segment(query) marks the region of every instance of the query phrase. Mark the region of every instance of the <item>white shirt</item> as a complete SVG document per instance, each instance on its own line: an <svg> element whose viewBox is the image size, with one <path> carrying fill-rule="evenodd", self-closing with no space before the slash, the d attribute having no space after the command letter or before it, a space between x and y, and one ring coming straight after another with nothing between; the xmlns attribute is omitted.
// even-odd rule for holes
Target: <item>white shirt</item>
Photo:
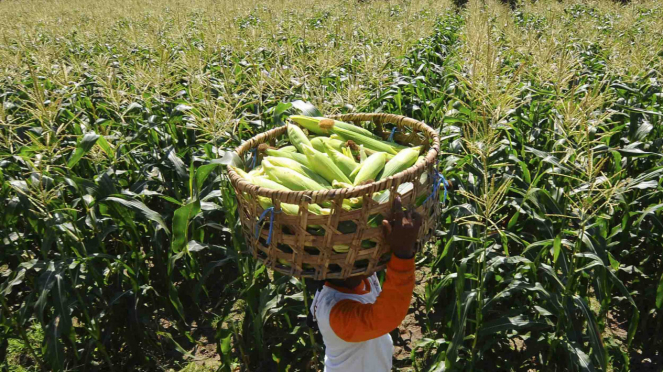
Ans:
<svg viewBox="0 0 663 372"><path fill-rule="evenodd" d="M324 372L391 372L393 352L393 341L389 333L377 338L362 342L346 342L335 334L330 325L330 314L332 309L339 301L348 299L366 304L374 303L381 291L380 285L375 273L374 274L368 278L370 285L370 292L365 294L350 294L341 292L328 286L317 292L311 306L310 310L317 322L325 344Z"/></svg>

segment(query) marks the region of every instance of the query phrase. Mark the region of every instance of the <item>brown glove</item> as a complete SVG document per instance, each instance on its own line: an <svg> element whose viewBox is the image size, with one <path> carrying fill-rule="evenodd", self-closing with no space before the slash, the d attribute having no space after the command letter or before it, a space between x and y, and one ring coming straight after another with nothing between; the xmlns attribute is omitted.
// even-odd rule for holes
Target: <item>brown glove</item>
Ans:
<svg viewBox="0 0 663 372"><path fill-rule="evenodd" d="M414 257L416 244L419 230L422 222L422 218L420 214L412 210L403 211L402 204L400 196L396 196L392 209L392 217L390 221L385 219L382 222L385 238L392 251L398 258L407 259Z"/></svg>

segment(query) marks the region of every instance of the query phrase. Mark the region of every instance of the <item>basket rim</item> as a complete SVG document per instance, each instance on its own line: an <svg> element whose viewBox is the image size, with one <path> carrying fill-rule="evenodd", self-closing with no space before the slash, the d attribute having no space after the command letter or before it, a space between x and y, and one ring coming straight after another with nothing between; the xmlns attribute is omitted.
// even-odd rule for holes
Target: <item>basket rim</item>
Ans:
<svg viewBox="0 0 663 372"><path fill-rule="evenodd" d="M382 180L363 185L346 188L337 189L294 191L277 190L260 187L247 181L236 173L232 168L228 167L228 174L232 184L238 191L247 192L253 195L265 197L272 199L287 199L289 203L299 203L303 202L316 203L323 201L338 200L366 195L370 193L389 189L394 183L399 184L405 179L409 182L413 181L415 175L420 175L425 169L430 167L436 162L439 152L440 141L437 131L421 121L400 115L380 113L353 113L332 115L327 117L338 120L357 121L369 121L394 124L398 126L406 126L424 133L433 143L426 154L424 161ZM286 131L287 126L283 125L256 135L235 148L235 152L240 156L244 155L251 149Z"/></svg>

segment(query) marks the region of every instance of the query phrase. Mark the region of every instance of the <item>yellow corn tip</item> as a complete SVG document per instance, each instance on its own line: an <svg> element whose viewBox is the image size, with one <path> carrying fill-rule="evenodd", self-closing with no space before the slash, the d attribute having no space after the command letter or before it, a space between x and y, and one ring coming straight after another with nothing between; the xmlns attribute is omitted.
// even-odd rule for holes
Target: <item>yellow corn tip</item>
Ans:
<svg viewBox="0 0 663 372"><path fill-rule="evenodd" d="M334 180L332 183L332 187L336 189L344 188L348 188L353 187L353 185L349 183L341 182Z"/></svg>
<svg viewBox="0 0 663 372"><path fill-rule="evenodd" d="M312 146L311 143L305 133L298 127L294 125L287 125L287 133L291 144L297 148L302 153L302 146L306 145L307 146Z"/></svg>

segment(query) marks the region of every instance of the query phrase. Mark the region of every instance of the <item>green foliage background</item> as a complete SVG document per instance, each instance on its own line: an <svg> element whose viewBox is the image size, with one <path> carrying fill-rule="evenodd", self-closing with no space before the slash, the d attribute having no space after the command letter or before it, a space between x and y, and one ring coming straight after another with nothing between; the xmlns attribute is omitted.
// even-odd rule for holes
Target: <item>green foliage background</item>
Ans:
<svg viewBox="0 0 663 372"><path fill-rule="evenodd" d="M394 366L404 370L658 370L662 367L663 249L662 120L661 59L663 55L663 8L653 0L624 5L606 1L520 3L515 9L498 2L471 1L461 10L449 3L420 0L369 1L287 0L255 3L205 0L89 3L32 0L0 2L0 293L0 353L3 368L13 370L151 370L171 368L266 371L318 370L322 359L321 339L303 321L312 295L305 282L271 273L250 257L237 225L236 202L224 173L230 149L255 134L282 124L286 115L315 107L324 112L390 112L420 119L439 129L443 141L440 171L459 185L445 203L436 240L420 254L418 288L405 328L418 334L405 340L394 333L399 350Z"/></svg>

